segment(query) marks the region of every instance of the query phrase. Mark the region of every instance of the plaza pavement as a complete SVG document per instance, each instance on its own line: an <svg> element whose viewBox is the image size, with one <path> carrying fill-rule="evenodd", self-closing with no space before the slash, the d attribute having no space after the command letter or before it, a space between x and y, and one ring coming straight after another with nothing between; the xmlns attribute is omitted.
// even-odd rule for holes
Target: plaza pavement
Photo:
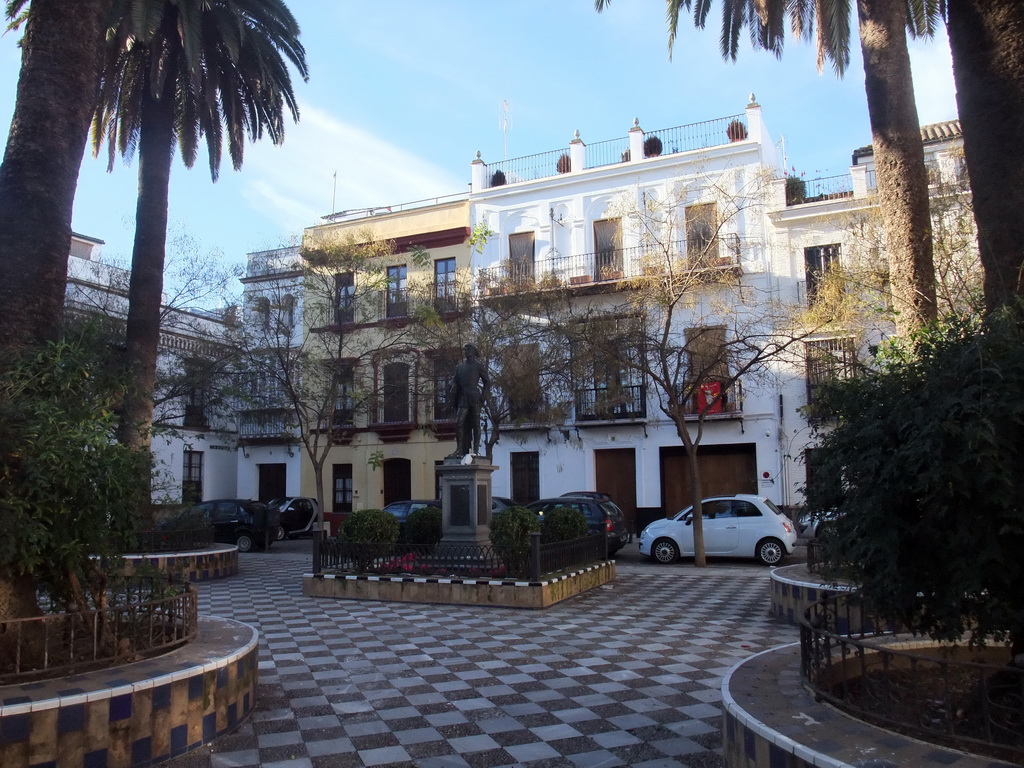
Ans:
<svg viewBox="0 0 1024 768"><path fill-rule="evenodd" d="M259 686L254 713L238 730L195 753L170 761L171 768L340 768L368 766L448 767L539 766L555 768L628 765L655 768L668 766L721 767L720 702L722 676L740 659L799 637L796 628L769 617L769 569L740 561L718 562L699 572L688 561L665 567L641 559L634 542L619 554L616 581L543 611L332 600L301 595L301 576L310 570L309 541L277 543L269 552L240 555L240 575L199 585L200 613L236 619L260 629Z"/></svg>

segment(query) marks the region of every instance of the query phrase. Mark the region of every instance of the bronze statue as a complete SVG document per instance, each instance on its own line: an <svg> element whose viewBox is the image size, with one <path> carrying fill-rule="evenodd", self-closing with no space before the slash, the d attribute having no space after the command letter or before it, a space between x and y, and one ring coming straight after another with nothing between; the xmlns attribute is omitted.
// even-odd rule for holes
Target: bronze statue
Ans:
<svg viewBox="0 0 1024 768"><path fill-rule="evenodd" d="M481 407L490 387L485 365L479 358L479 350L472 344L467 344L463 347L465 358L455 368L449 388L449 404L455 411L456 421L457 451L450 456L459 457L479 454L481 433Z"/></svg>

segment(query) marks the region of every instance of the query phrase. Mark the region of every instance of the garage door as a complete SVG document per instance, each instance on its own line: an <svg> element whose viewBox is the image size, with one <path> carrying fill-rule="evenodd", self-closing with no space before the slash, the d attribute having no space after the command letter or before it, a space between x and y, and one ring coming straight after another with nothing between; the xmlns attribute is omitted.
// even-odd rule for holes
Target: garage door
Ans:
<svg viewBox="0 0 1024 768"><path fill-rule="evenodd" d="M738 493L757 493L756 448L753 443L706 446L698 446L698 456L704 497ZM667 515L671 515L692 504L692 479L685 450L682 446L661 448L661 471L662 505Z"/></svg>

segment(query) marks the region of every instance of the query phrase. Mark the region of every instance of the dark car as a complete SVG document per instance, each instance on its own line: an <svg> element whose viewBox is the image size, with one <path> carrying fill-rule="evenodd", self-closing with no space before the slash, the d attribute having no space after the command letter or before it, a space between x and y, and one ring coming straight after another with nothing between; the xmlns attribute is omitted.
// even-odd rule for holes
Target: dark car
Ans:
<svg viewBox="0 0 1024 768"><path fill-rule="evenodd" d="M305 497L285 497L271 500L268 504L269 509L278 511L280 524L277 540L302 536L311 536L317 531L317 511L318 505L316 499Z"/></svg>
<svg viewBox="0 0 1024 768"><path fill-rule="evenodd" d="M492 501L491 510L492 514L496 513L516 505L512 499L506 497L492 496Z"/></svg>
<svg viewBox="0 0 1024 768"><path fill-rule="evenodd" d="M573 496L591 498L606 501L612 501L611 496L605 493L596 491L571 491L560 495L564 497Z"/></svg>
<svg viewBox="0 0 1024 768"><path fill-rule="evenodd" d="M593 534L604 533L607 537L609 554L614 554L628 542L628 534L622 510L612 501L586 496L562 496L554 498L542 499L525 506L542 516L547 512L557 507L566 507L576 509L582 513L587 520L589 532Z"/></svg>
<svg viewBox="0 0 1024 768"><path fill-rule="evenodd" d="M240 499L223 499L206 501L191 507L189 514L200 516L210 521L214 529L214 541L235 544L241 552L249 552L255 547L268 546L279 538L280 520L278 512L269 508L262 502Z"/></svg>
<svg viewBox="0 0 1024 768"><path fill-rule="evenodd" d="M411 512L424 507L435 507L441 510L441 502L438 500L403 500L386 505L383 510L395 516L399 523L404 523Z"/></svg>

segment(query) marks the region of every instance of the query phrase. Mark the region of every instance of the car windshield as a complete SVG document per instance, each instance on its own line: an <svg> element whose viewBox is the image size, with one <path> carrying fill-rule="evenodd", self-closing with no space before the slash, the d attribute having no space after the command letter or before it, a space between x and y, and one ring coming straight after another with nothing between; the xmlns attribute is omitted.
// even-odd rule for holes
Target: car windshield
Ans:
<svg viewBox="0 0 1024 768"><path fill-rule="evenodd" d="M767 507L777 514L784 516L784 514L778 506L773 502L769 499L764 499L763 501Z"/></svg>
<svg viewBox="0 0 1024 768"><path fill-rule="evenodd" d="M267 503L268 508L273 509L280 509L284 505L288 498L275 498L268 502Z"/></svg>

